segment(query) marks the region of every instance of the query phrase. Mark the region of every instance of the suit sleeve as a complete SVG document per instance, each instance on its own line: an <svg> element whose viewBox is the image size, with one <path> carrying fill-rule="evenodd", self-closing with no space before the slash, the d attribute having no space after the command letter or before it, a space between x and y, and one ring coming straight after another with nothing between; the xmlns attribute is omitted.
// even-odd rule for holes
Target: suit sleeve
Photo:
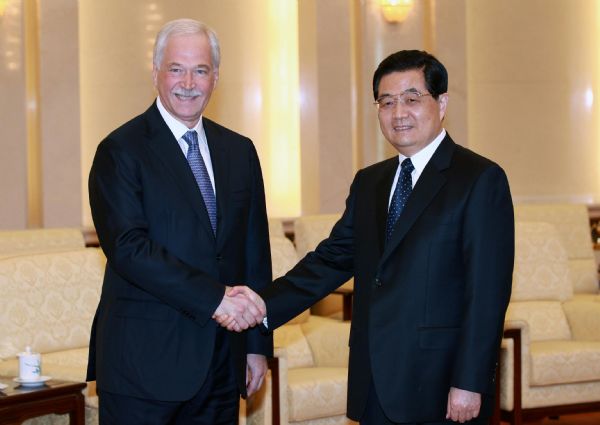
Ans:
<svg viewBox="0 0 600 425"><path fill-rule="evenodd" d="M252 144L251 160L252 180L252 190L246 244L246 269L247 283L254 291L259 292L271 283L272 277L270 247L263 178L258 157ZM273 343L272 334L265 334L256 327L247 331L247 352L271 356L273 351Z"/></svg>
<svg viewBox="0 0 600 425"><path fill-rule="evenodd" d="M510 299L514 258L514 214L508 182L506 176L500 167L494 166L485 170L478 179L469 198L463 224L463 255L466 273L465 313L462 326L460 341L454 365L452 386L480 393L494 393L494 380L506 308Z"/></svg>
<svg viewBox="0 0 600 425"><path fill-rule="evenodd" d="M152 189L144 186L140 169L144 165L129 152L119 147L115 140L107 139L99 145L89 176L89 195L93 219L102 248L106 255L111 268L124 279L203 325L209 321L224 295L225 287L215 279L183 262L149 236L149 225L143 200L144 192Z"/></svg>
<svg viewBox="0 0 600 425"><path fill-rule="evenodd" d="M349 195L346 201L346 208L341 218L334 226L329 237L322 241L313 252L309 252L297 265L284 276L276 280L266 290L261 293L267 303L267 312L269 331L277 328L305 310L344 283L354 275L354 232L353 228L355 201L355 193L359 178L360 171L351 186Z"/></svg>

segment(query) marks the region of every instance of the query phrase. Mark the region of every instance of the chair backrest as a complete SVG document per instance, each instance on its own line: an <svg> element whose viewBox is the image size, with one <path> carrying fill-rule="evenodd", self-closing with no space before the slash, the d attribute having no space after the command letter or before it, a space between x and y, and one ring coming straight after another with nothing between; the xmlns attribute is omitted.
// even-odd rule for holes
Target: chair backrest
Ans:
<svg viewBox="0 0 600 425"><path fill-rule="evenodd" d="M39 352L52 352L88 346L91 326L100 295L106 260L101 250L97 248L83 248L78 250L41 254L21 255L0 260L0 328L0 359L11 358L28 346Z"/></svg>
<svg viewBox="0 0 600 425"><path fill-rule="evenodd" d="M275 279L282 276L294 267L298 261L298 256L291 241L285 237L270 237L273 279ZM308 309L288 322L288 324L297 324L305 322L310 314Z"/></svg>
<svg viewBox="0 0 600 425"><path fill-rule="evenodd" d="M288 367L292 368L301 367L309 367L314 365L312 353L302 330L301 324L307 322L310 315L310 311L306 310L279 328L274 331L274 343L276 347L285 347L288 360ZM284 237L270 237L273 277L275 279L283 275L297 264L298 257L296 251L291 241Z"/></svg>
<svg viewBox="0 0 600 425"><path fill-rule="evenodd" d="M319 214L315 215L307 215L298 217L294 222L294 239L298 255L301 259L309 252L314 250L321 241L328 237L334 225L340 218L340 214Z"/></svg>
<svg viewBox="0 0 600 425"><path fill-rule="evenodd" d="M582 204L516 204L515 209L515 221L533 221L553 224L556 228L569 260L570 277L574 293L599 293L597 267L592 245L589 221L589 213L586 205Z"/></svg>
<svg viewBox="0 0 600 425"><path fill-rule="evenodd" d="M511 301L563 301L572 298L573 292L569 276L570 270L567 255L557 230L552 224L539 222L516 222L515 227L515 260Z"/></svg>
<svg viewBox="0 0 600 425"><path fill-rule="evenodd" d="M285 237L285 234L282 220L281 219L273 218L269 217L271 218L268 218L268 224L269 236L272 237Z"/></svg>
<svg viewBox="0 0 600 425"><path fill-rule="evenodd" d="M562 302L572 298L573 291L569 277L569 265L567 255L556 228L549 223L533 222L517 222L515 226L515 264L511 299L506 316L506 320L523 320L529 324L531 341L571 339L571 334L568 322L562 307Z"/></svg>
<svg viewBox="0 0 600 425"><path fill-rule="evenodd" d="M85 240L82 231L77 228L49 228L45 229L9 230L4 231L0 231L0 258L4 258L17 255L64 251L85 248Z"/></svg>

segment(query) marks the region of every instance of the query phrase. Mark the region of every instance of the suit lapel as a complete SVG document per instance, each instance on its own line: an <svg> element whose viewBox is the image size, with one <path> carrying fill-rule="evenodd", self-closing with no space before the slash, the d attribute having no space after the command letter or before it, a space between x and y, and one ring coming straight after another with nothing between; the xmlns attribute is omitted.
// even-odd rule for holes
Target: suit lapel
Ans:
<svg viewBox="0 0 600 425"><path fill-rule="evenodd" d="M455 144L447 134L426 166L418 180L399 218L393 233L389 241L385 247L380 264L384 263L390 254L400 243L422 213L446 182L446 178L442 172L449 167Z"/></svg>
<svg viewBox="0 0 600 425"><path fill-rule="evenodd" d="M227 223L227 212L231 210L228 208L229 200L229 164L227 152L227 146L218 130L217 126L209 119L203 118L203 124L209 148L214 176L217 205L217 242L221 241L225 236L225 227Z"/></svg>
<svg viewBox="0 0 600 425"><path fill-rule="evenodd" d="M377 232L379 252L383 252L385 241L385 233L388 210L389 197L394 178L398 165L398 156L394 160L393 158L386 163L378 181L376 184L376 201L375 210L377 226Z"/></svg>
<svg viewBox="0 0 600 425"><path fill-rule="evenodd" d="M154 104L145 112L149 128L148 136L150 148L164 165L171 173L177 185L182 192L185 199L190 203L210 237L214 237L213 235L209 217L194 176L188 163L172 133L162 118L155 104Z"/></svg>

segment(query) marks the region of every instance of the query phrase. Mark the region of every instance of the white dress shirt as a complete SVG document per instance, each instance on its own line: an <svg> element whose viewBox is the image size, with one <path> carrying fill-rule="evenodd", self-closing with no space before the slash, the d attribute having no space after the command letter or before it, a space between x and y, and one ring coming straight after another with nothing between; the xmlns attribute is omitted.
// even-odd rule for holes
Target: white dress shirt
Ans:
<svg viewBox="0 0 600 425"><path fill-rule="evenodd" d="M412 182L412 187L414 188L417 181L429 161L446 135L445 129L442 129L441 133L430 143L410 158L414 168L411 174ZM402 161L407 158L405 155L399 154L399 160L398 165L389 196L388 203L388 210L390 205L397 183L400 174Z"/></svg>
<svg viewBox="0 0 600 425"><path fill-rule="evenodd" d="M202 116L194 128L189 128L172 116L163 105L159 97L157 97L157 107L162 117L173 134L186 159L189 146L187 142L183 139L183 135L189 131L194 130L197 132L198 136L199 151L206 166L208 174L210 178L213 190L216 194L213 169L205 132L202 123Z"/></svg>

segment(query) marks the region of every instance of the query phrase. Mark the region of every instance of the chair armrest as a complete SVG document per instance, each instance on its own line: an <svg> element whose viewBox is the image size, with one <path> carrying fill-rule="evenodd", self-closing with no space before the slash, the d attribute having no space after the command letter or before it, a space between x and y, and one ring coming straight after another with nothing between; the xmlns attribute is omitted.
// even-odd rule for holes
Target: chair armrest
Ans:
<svg viewBox="0 0 600 425"><path fill-rule="evenodd" d="M522 361L526 356L529 351L529 326L527 322L519 320L506 320L504 326L504 331L499 360L497 383L498 396L500 399L500 405L503 410L518 412L522 407L522 385L528 385L528 379L523 374L523 369L527 367Z"/></svg>
<svg viewBox="0 0 600 425"><path fill-rule="evenodd" d="M589 300L581 300L575 299L563 303L563 309L569 323L573 339L583 341L600 341L600 302Z"/></svg>

